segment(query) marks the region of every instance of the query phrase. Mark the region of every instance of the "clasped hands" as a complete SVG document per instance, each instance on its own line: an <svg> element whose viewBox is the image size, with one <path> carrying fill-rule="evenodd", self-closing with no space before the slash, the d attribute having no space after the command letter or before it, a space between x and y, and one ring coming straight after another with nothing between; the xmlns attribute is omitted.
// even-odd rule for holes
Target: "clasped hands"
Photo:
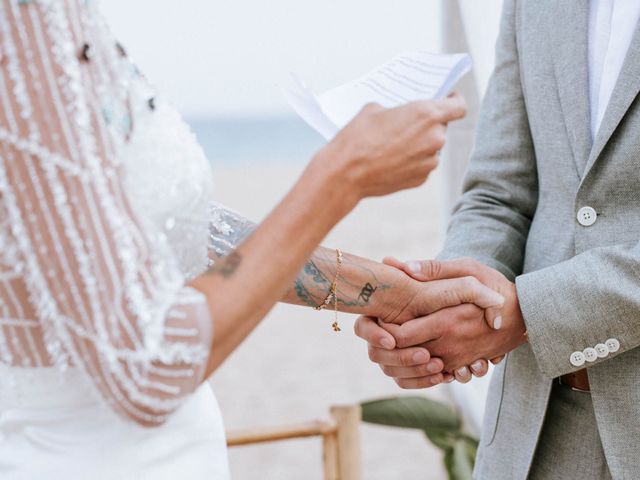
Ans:
<svg viewBox="0 0 640 480"><path fill-rule="evenodd" d="M400 270L422 284L405 307L399 314L385 318L359 317L355 325L355 334L367 341L370 360L379 364L385 374L393 378L400 387L408 389L425 388L455 380L465 383L474 375L480 377L488 372L488 360L497 363L510 351L527 342L526 328L519 305L516 286L499 272L472 259L461 259L449 261L425 261L404 263L388 257L384 263ZM442 288L442 280L459 279L448 287ZM445 307L431 312L434 304Z"/></svg>

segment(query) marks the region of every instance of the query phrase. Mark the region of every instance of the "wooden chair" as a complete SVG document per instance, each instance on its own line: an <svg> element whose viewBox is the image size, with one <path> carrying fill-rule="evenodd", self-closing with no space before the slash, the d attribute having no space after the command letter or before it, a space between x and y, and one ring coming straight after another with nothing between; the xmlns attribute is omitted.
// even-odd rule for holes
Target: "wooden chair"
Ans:
<svg viewBox="0 0 640 480"><path fill-rule="evenodd" d="M325 480L361 480L361 452L359 426L361 419L361 410L359 404L350 406L335 406L330 408L330 418L326 420L318 420L294 425L229 431L227 435L227 443L229 447L266 443L299 438L315 437L322 436L323 446L323 464Z"/></svg>

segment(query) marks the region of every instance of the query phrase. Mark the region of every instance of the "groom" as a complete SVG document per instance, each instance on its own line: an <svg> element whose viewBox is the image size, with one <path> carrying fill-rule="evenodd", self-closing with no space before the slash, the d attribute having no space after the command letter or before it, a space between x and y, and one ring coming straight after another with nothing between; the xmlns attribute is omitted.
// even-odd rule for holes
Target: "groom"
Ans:
<svg viewBox="0 0 640 480"><path fill-rule="evenodd" d="M406 361L406 350L425 348L443 359L446 370L462 368L477 358L494 358L510 352L493 374L475 475L480 479L640 479L640 136L640 2L615 0L505 0L495 70L482 110L475 149L466 180L465 193L452 220L441 260L472 256L475 260L407 265L418 279L471 274L502 292L506 301L501 313L489 315L490 329L482 320L483 312L466 305L384 329L370 319L360 318L356 332L370 342L370 355L406 387L428 385ZM399 349L382 353L378 343L389 331L395 335Z"/></svg>

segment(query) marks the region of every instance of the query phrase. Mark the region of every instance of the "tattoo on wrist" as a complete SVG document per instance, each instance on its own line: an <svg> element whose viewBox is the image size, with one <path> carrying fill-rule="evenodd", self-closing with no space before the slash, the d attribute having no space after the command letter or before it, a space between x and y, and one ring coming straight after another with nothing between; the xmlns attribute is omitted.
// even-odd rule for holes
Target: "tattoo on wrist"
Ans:
<svg viewBox="0 0 640 480"><path fill-rule="evenodd" d="M304 270L305 274L306 274L312 277L314 282L320 284L325 284L329 285L330 283L328 279L321 271L312 259L305 264Z"/></svg>
<svg viewBox="0 0 640 480"><path fill-rule="evenodd" d="M358 295L358 299L362 299L364 302L368 304L373 294L377 291L378 287L374 287L372 284L367 282L363 288L362 289L359 296Z"/></svg>
<svg viewBox="0 0 640 480"><path fill-rule="evenodd" d="M220 261L216 262L216 264L209 269L208 273L221 276L224 278L228 278L232 277L242 262L242 257L237 251L233 251L226 257Z"/></svg>
<svg viewBox="0 0 640 480"><path fill-rule="evenodd" d="M315 307L325 298L331 287L331 280L335 266L335 259L332 253L318 252L306 263L302 271L294 282L293 291L300 302L305 305ZM379 281L374 271L367 267L351 260L348 256L344 256L344 264L351 268L352 275L342 275L340 285L337 292L339 306L344 309L363 308L371 305L373 295L378 292L393 287ZM349 276L356 278L367 278L361 284L350 280Z"/></svg>
<svg viewBox="0 0 640 480"><path fill-rule="evenodd" d="M316 307L318 304L318 300L311 293L307 288L302 281L298 279L294 284L294 288L297 296L302 302L308 306L312 307Z"/></svg>

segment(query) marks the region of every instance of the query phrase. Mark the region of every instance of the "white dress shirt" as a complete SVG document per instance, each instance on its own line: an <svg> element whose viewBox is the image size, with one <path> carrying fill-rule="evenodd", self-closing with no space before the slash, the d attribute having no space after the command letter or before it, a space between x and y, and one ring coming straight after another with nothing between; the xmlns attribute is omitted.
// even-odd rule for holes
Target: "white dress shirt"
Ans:
<svg viewBox="0 0 640 480"><path fill-rule="evenodd" d="M595 138L618 78L640 17L640 0L590 0L589 33L589 52L588 57L589 65L590 125L593 140Z"/></svg>

